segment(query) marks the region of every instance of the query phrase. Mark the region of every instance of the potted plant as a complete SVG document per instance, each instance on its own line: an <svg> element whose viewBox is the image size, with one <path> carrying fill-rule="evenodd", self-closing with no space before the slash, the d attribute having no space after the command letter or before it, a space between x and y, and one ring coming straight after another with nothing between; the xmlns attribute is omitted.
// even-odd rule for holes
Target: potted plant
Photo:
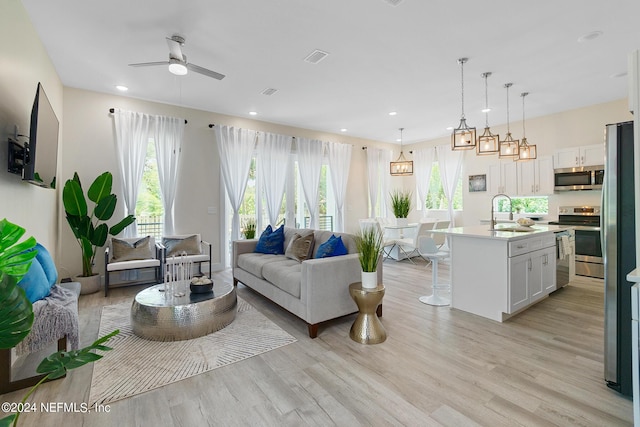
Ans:
<svg viewBox="0 0 640 427"><path fill-rule="evenodd" d="M117 203L117 196L111 193L113 178L111 172L105 172L94 180L87 192L88 201L93 202L93 208L90 209L86 200L78 174L74 172L74 178L66 181L63 190L63 202L67 221L82 251L82 275L75 278L82 284L82 294L96 292L100 289L100 276L92 270L97 249L105 245L108 235L115 236L135 221L134 215L129 215L110 228L106 223L113 216Z"/></svg>
<svg viewBox="0 0 640 427"><path fill-rule="evenodd" d="M407 218L412 206L412 192L396 190L390 194L393 212L397 220L397 225L402 225L406 226L408 222Z"/></svg>
<svg viewBox="0 0 640 427"><path fill-rule="evenodd" d="M363 288L377 288L377 267L380 256L383 249L383 236L376 227L369 226L363 229L356 234L355 239L356 247L359 254L359 259L362 270L362 278L361 280Z"/></svg>
<svg viewBox="0 0 640 427"><path fill-rule="evenodd" d="M256 228L256 222L254 218L249 218L243 223L243 227L242 232L246 240L247 239L253 239L255 238Z"/></svg>

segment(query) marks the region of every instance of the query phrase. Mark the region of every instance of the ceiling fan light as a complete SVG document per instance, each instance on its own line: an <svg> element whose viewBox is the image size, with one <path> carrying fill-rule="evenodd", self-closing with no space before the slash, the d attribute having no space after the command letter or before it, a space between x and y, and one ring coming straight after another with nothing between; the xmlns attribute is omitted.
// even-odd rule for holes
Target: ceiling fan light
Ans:
<svg viewBox="0 0 640 427"><path fill-rule="evenodd" d="M169 62L169 70L172 74L177 75L186 75L188 71L186 66L183 61L173 58L171 58Z"/></svg>

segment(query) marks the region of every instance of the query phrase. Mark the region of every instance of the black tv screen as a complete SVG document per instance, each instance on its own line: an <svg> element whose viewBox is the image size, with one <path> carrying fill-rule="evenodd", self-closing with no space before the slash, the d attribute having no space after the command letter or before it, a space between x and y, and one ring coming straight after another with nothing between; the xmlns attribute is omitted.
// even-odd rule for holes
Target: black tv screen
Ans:
<svg viewBox="0 0 640 427"><path fill-rule="evenodd" d="M29 142L25 144L26 160L22 172L22 179L39 186L47 188L55 188L57 164L59 122L55 113L41 84L39 82L31 114Z"/></svg>

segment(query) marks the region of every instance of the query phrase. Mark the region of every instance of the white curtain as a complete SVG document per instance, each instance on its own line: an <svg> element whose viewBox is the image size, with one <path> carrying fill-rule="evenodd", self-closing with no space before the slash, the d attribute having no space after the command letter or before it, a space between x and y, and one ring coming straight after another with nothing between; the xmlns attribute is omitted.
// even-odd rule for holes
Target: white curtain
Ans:
<svg viewBox="0 0 640 427"><path fill-rule="evenodd" d="M454 221L453 198L460 176L461 169L464 157L464 153L461 151L452 151L449 145L443 145L441 146L437 146L436 149L442 185L444 193L447 199L450 222L450 227L454 227L455 225Z"/></svg>
<svg viewBox="0 0 640 427"><path fill-rule="evenodd" d="M298 157L298 167L305 199L310 215L310 228L317 229L319 221L318 214L318 195L324 149L325 144L321 141L304 138L296 138L296 145Z"/></svg>
<svg viewBox="0 0 640 427"><path fill-rule="evenodd" d="M243 200L256 141L256 131L225 126L220 126L216 125L214 128L223 179L228 196L233 210L233 214L231 240L239 240L240 221L238 210Z"/></svg>
<svg viewBox="0 0 640 427"><path fill-rule="evenodd" d="M292 137L268 133L259 133L257 149L258 151L258 168L259 168L266 201L270 224L274 227L277 222L283 199L287 174L289 166L292 142Z"/></svg>
<svg viewBox="0 0 640 427"><path fill-rule="evenodd" d="M370 208L369 218L376 218L376 208L378 199L378 195L380 191L380 182L379 161L382 150L376 148L368 147L366 151L367 159L367 168L368 184Z"/></svg>
<svg viewBox="0 0 640 427"><path fill-rule="evenodd" d="M153 118L146 114L122 110L115 108L114 112L116 156L123 188L123 201L127 215L134 215L138 196L138 189L141 182L150 134L150 126ZM124 230L124 237L137 237L137 227L135 222Z"/></svg>
<svg viewBox="0 0 640 427"><path fill-rule="evenodd" d="M327 150L336 206L336 232L344 232L344 203L346 195L349 172L351 162L352 148L351 144L331 143L327 143Z"/></svg>
<svg viewBox="0 0 640 427"><path fill-rule="evenodd" d="M173 210L177 186L178 168L184 134L185 124L185 119L160 116L155 116L155 133L154 138L158 171L158 175L164 210L163 235L175 235Z"/></svg>
<svg viewBox="0 0 640 427"><path fill-rule="evenodd" d="M422 208L423 217L427 217L427 211L425 204L429 188L433 163L435 159L435 147L430 147L428 148L414 150L414 167L416 183L416 187L418 198L418 202Z"/></svg>

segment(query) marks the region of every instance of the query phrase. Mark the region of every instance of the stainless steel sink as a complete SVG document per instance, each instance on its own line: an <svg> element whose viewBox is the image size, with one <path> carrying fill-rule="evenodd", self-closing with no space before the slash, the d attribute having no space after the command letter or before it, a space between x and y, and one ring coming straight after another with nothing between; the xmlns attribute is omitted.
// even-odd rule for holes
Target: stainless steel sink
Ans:
<svg viewBox="0 0 640 427"><path fill-rule="evenodd" d="M534 229L527 227L500 227L490 231L498 231L517 232L530 232L534 231Z"/></svg>

